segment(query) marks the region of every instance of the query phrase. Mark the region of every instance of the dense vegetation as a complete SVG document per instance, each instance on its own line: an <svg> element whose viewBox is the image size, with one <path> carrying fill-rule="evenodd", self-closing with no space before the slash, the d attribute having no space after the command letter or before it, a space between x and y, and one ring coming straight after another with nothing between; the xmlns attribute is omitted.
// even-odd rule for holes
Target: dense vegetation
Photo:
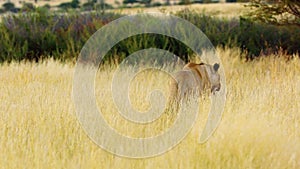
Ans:
<svg viewBox="0 0 300 169"><path fill-rule="evenodd" d="M251 3L247 5L249 7L253 9L248 13L249 17L255 20L258 20L266 23L270 23L280 25L295 25L300 26L300 1L298 0L251 0Z"/></svg>
<svg viewBox="0 0 300 169"><path fill-rule="evenodd" d="M15 15L8 15L2 18L0 25L0 62L16 60L17 61L25 60L36 61L41 59L50 57L60 61L75 60L84 44L92 34L104 25L122 16L121 14L111 13L87 13L81 14L77 13L59 14L51 14L46 8L37 8L34 12L22 13ZM271 53L275 53L279 51L284 51L289 54L298 53L300 49L300 28L295 26L276 26L253 22L245 18L233 19L223 19L205 15L205 14L187 10L183 10L174 14L191 22L201 29L208 37L214 46L220 46L239 47L248 54L245 56L249 59ZM186 57L191 54L190 50L177 41L168 37L150 34L149 35L135 36L127 39L121 42L110 51L106 58L108 60L114 59L121 60L129 54L133 52L144 48L155 47L169 50L180 56ZM134 43L142 41L146 43Z"/></svg>

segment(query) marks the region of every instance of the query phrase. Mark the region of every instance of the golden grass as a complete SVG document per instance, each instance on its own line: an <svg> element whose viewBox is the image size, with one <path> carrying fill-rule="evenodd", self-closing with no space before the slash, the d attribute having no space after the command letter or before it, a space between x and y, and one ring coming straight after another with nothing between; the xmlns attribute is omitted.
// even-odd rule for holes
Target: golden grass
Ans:
<svg viewBox="0 0 300 169"><path fill-rule="evenodd" d="M51 61L39 64L23 63L13 63L9 65L5 64L0 67L0 155L0 168L128 168L144 169L161 168L239 168L243 169L252 168L270 168L274 169L291 168L300 168L300 110L300 60L296 58L286 62L284 57L275 58L271 57L251 62L245 62L239 59L239 51L235 49L218 49L225 69L227 85L227 100L222 121L213 136L204 144L197 144L198 137L206 117L206 111L200 113L197 123L187 137L176 147L163 155L146 159L131 159L118 157L101 149L87 137L76 118L74 113L75 109L71 97L74 65L64 65ZM109 112L116 112L111 99L104 99L111 95L109 91L112 69L108 67L98 72L102 76L96 80L98 104L111 124L121 132L132 134L136 136L151 134L151 128L157 129L153 126L149 127L133 128L137 125L114 120L119 115ZM160 75L156 74L148 74L148 79L145 86L153 86L153 80L157 80ZM137 100L136 106L142 109L150 105L146 102ZM140 90L149 90L137 85L131 89L133 93ZM208 106L203 106L201 110L207 110ZM141 81L137 76L137 84ZM143 94L141 100L145 99ZM161 130L159 125L157 131Z"/></svg>
<svg viewBox="0 0 300 169"><path fill-rule="evenodd" d="M192 10L198 12L204 13L208 15L216 16L221 17L238 17L248 10L248 9L244 7L245 3L215 3L211 4L198 4L184 5L164 6L160 7L142 8L134 8L116 9L112 11L117 12L125 14L135 14L141 12L158 12L169 13L173 13L186 9Z"/></svg>
<svg viewBox="0 0 300 169"><path fill-rule="evenodd" d="M210 15L222 17L239 17L242 13L250 9L244 7L245 3L212 3L210 4L202 4L180 5L173 5L169 6L153 7L146 8L142 7L130 8L125 8L109 10L107 11L111 11L123 14L135 14L141 12L157 12L172 13L180 11L186 9L193 10L197 12L202 12L207 14ZM35 4L33 0L25 0L25 2L32 3L37 6L43 6L47 4L51 6L51 7L55 7L61 4L61 3L70 2L70 0L59 0L43 1L39 0ZM15 4L16 7L21 7L22 5L21 1L13 0L10 1ZM118 7L119 6L115 4L116 0L107 0L105 2L114 6L114 7ZM88 0L82 0L80 4L84 4ZM7 1L0 1L0 6L1 6ZM154 1L157 2L163 3L166 1L159 0ZM122 1L118 1L121 2L122 4Z"/></svg>

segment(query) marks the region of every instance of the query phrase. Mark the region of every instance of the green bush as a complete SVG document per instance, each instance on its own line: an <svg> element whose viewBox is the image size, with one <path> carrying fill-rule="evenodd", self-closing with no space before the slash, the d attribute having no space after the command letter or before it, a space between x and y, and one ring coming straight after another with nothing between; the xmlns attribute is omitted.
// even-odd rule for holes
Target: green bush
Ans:
<svg viewBox="0 0 300 169"><path fill-rule="evenodd" d="M48 4L46 4L42 7L46 9L51 9L51 6Z"/></svg>
<svg viewBox="0 0 300 169"><path fill-rule="evenodd" d="M227 0L225 1L230 3L231 2L237 2L237 0Z"/></svg>
<svg viewBox="0 0 300 169"><path fill-rule="evenodd" d="M0 8L0 14L7 12L4 10L4 9Z"/></svg>
<svg viewBox="0 0 300 169"><path fill-rule="evenodd" d="M248 58L253 58L261 55L262 54L266 55L272 53L276 53L280 50L285 50L288 54L299 53L300 51L300 41L299 43L300 35L300 31L299 27L290 25L291 26L279 26L271 25L260 23L256 23L251 21L244 18L240 18L240 34L238 38L238 43L242 49L248 52Z"/></svg>
<svg viewBox="0 0 300 169"><path fill-rule="evenodd" d="M24 12L31 12L35 11L35 6L31 3L23 3L22 8L21 6L21 11Z"/></svg>
<svg viewBox="0 0 300 169"><path fill-rule="evenodd" d="M87 2L83 4L82 7L83 11L90 11L94 9L94 2Z"/></svg>
<svg viewBox="0 0 300 169"><path fill-rule="evenodd" d="M139 3L139 1L137 0L123 0L123 4L130 4Z"/></svg>
<svg viewBox="0 0 300 169"><path fill-rule="evenodd" d="M0 62L16 60L19 61L24 60L37 61L45 57L52 57L61 61L68 60L72 60L76 58L87 39L98 29L105 24L119 17L118 15L108 13L104 14L99 13L91 14L86 14L50 15L50 13L45 10L36 10L36 12L27 13L27 14L10 15L3 17L2 21L0 24Z"/></svg>
<svg viewBox="0 0 300 169"><path fill-rule="evenodd" d="M181 1L177 4L180 5L188 5L192 3L192 1L190 0L179 0Z"/></svg>
<svg viewBox="0 0 300 169"><path fill-rule="evenodd" d="M96 4L95 7L97 10L104 10L109 9L113 9L113 6L109 4L105 3L99 3L101 4Z"/></svg>
<svg viewBox="0 0 300 169"><path fill-rule="evenodd" d="M247 53L247 59L252 59L266 53L276 53L280 50L285 50L288 54L299 53L300 51L300 41L296 39L300 39L300 28L296 26L279 26L271 25L260 23L253 22L244 18L236 19L224 19L216 18L202 14L194 12L188 11L181 11L175 14L189 21L195 25L203 31L210 40L214 46L228 46L230 47L237 46Z"/></svg>
<svg viewBox="0 0 300 169"><path fill-rule="evenodd" d="M122 16L119 14L98 12L100 13L88 13L84 14L70 13L66 15L60 14L51 14L47 8L36 8L34 12L22 13L15 15L11 15L3 16L0 26L0 62L16 60L17 61L25 60L36 61L45 58L51 57L55 59L63 61L76 59L82 47L92 34L104 25ZM276 26L257 23L251 21L244 18L237 19L227 19L215 18L207 15L186 10L175 13L175 15L187 20L195 25L206 34L214 46L220 46L239 47L248 54L246 58L252 59L263 54L275 53L280 50L284 50L290 54L300 52L300 31L299 27L293 26ZM112 48L105 57L105 61L117 60L121 61L125 57L138 50L148 48L158 48L168 50L188 61L188 57L192 55L191 49L175 39L165 36L153 34L144 34L128 38L122 41Z"/></svg>
<svg viewBox="0 0 300 169"><path fill-rule="evenodd" d="M159 2L155 2L150 5L153 7L158 7L163 5L163 4Z"/></svg>
<svg viewBox="0 0 300 169"><path fill-rule="evenodd" d="M8 2L7 2L2 5L2 6L5 11L10 11L14 9L15 7L14 3Z"/></svg>
<svg viewBox="0 0 300 169"><path fill-rule="evenodd" d="M79 2L80 4L79 0L73 0L70 2L61 3L61 4L57 6L60 8L64 10L67 10L73 8L73 9L78 8L79 8Z"/></svg>

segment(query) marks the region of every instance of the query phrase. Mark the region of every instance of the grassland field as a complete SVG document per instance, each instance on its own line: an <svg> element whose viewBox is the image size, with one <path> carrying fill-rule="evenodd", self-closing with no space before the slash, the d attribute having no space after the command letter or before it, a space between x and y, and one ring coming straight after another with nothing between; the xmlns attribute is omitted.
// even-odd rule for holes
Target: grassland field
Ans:
<svg viewBox="0 0 300 169"><path fill-rule="evenodd" d="M243 14L244 11L249 9L244 7L246 3L212 3L208 4L202 4L180 5L175 5L156 7L152 7L146 8L142 7L126 8L117 8L110 10L106 10L124 14L134 14L138 12L159 12L170 13L180 11L187 8L190 10L194 10L199 12L203 12L207 14L212 15L223 17L238 17ZM59 0L43 1L39 1L35 4L33 0L25 0L24 2L32 3L36 6L43 6L47 4L54 8L60 4L66 2L70 2L67 0ZM21 7L20 1L13 0L10 2L15 3L16 7ZM117 7L114 0L109 0L104 2L111 4ZM1 2L0 0L0 6L2 6L6 1L2 0ZM80 1L81 5L87 1ZM159 2L164 3L164 1L158 0L156 1Z"/></svg>
<svg viewBox="0 0 300 169"><path fill-rule="evenodd" d="M55 61L49 60L39 63L18 63L4 64L0 66L0 169L17 168L102 168L117 168L150 169L169 168L196 169L200 168L211 169L300 169L300 77L300 60L298 56L287 61L285 54L274 55L249 62L240 59L240 49L218 48L218 52L225 70L227 86L227 99L222 120L217 130L205 144L198 144L198 138L207 117L207 110L209 106L209 99L202 99L198 118L194 127L185 139L177 146L163 155L145 159L136 159L122 158L104 151L89 139L76 119L74 104L72 100L72 88L74 68L74 64L70 63L63 64ZM112 99L110 89L114 66L104 66L97 74L95 86L98 107L102 110L107 121L118 131L133 136L143 136L157 134L163 130L169 118L166 118L152 125L140 126L128 123L118 115ZM137 77L137 81L131 86L132 105L140 110L147 109L150 103L145 100L147 93L152 86L168 88L165 82L167 78L161 75L149 72L146 79Z"/></svg>
<svg viewBox="0 0 300 169"><path fill-rule="evenodd" d="M298 55L288 61L286 54L273 55L248 62L240 58L242 54L238 48L217 48L217 49L225 71L227 90L227 99L221 123L210 139L204 144L199 144L198 139L206 120L210 103L208 98L200 99L199 115L195 125L185 139L176 147L164 154L155 157L144 159L135 159L123 158L104 151L93 142L84 132L75 115L75 107L72 98L72 89L75 65L71 63L62 63L52 60L48 60L38 63L21 62L21 63L0 64L0 169L20 168L107 168L158 169L162 168L179 169L286 169L300 169L300 60ZM111 85L113 74L116 69L116 65L104 65L97 74L95 82L95 87L98 108L102 110L104 117L111 126L121 133L134 137L147 137L161 133L172 124L167 115L150 125L141 125L130 123L122 118L118 113L112 98ZM167 81L170 79L163 74L152 72L137 77L130 87L130 97L134 108L143 111L148 109L150 104L146 97L152 89L158 87L164 91L168 91ZM220 4L213 4L148 8L116 9L114 11L129 14L140 12L154 12L158 11L171 12L188 8L214 15L224 17L235 17L241 15L244 11L243 4ZM42 4L49 1L38 1ZM58 3L62 1L50 1Z"/></svg>

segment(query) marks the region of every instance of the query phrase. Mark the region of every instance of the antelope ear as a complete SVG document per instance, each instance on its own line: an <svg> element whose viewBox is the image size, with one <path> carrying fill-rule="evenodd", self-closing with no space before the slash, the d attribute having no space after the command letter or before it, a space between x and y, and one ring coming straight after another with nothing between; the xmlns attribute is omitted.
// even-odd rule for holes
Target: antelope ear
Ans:
<svg viewBox="0 0 300 169"><path fill-rule="evenodd" d="M213 69L216 71L218 71L219 67L219 65L220 64L216 63L213 65Z"/></svg>

